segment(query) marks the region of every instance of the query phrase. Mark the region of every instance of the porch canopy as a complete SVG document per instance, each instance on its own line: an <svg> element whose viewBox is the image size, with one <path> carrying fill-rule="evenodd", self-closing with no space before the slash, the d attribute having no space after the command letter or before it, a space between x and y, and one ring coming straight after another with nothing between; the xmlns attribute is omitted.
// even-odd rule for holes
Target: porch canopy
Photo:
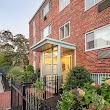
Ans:
<svg viewBox="0 0 110 110"><path fill-rule="evenodd" d="M76 45L69 43L58 40L57 40L50 38L47 37L45 38L39 42L35 44L35 45L31 47L32 51L41 52L42 52L53 47L58 46L70 49L76 50Z"/></svg>

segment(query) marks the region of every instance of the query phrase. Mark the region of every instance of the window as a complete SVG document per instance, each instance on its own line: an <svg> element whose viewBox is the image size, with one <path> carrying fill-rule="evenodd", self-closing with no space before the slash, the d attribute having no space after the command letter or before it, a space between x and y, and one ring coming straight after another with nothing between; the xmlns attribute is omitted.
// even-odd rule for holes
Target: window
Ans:
<svg viewBox="0 0 110 110"><path fill-rule="evenodd" d="M70 2L70 0L59 0L59 9L60 11L64 9Z"/></svg>
<svg viewBox="0 0 110 110"><path fill-rule="evenodd" d="M49 1L43 9L42 12L42 17L46 17L45 16L49 11L51 8L51 1Z"/></svg>
<svg viewBox="0 0 110 110"><path fill-rule="evenodd" d="M95 82L97 84L101 84L103 79L106 78L110 78L110 74L104 73L98 73L100 74L96 73L98 74L93 73L92 72L91 77Z"/></svg>
<svg viewBox="0 0 110 110"><path fill-rule="evenodd" d="M36 42L36 23L34 19L33 24L33 44L37 43Z"/></svg>
<svg viewBox="0 0 110 110"><path fill-rule="evenodd" d="M88 10L89 9L96 4L102 0L85 0L85 10Z"/></svg>
<svg viewBox="0 0 110 110"><path fill-rule="evenodd" d="M48 25L42 32L42 38L44 38L51 34L51 25Z"/></svg>
<svg viewBox="0 0 110 110"><path fill-rule="evenodd" d="M60 39L65 39L63 38L69 37L70 33L70 22L69 22L65 24L61 27L60 28Z"/></svg>
<svg viewBox="0 0 110 110"><path fill-rule="evenodd" d="M86 34L86 50L95 49L104 48L110 46L110 25L103 27L93 31L93 32Z"/></svg>

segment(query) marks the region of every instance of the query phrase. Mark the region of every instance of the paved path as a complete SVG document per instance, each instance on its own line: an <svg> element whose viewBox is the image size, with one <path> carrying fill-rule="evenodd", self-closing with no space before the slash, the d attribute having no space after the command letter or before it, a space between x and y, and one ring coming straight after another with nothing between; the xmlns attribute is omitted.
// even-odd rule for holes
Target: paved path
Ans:
<svg viewBox="0 0 110 110"><path fill-rule="evenodd" d="M4 92L2 82L1 82L2 80L2 76L0 74L0 93Z"/></svg>

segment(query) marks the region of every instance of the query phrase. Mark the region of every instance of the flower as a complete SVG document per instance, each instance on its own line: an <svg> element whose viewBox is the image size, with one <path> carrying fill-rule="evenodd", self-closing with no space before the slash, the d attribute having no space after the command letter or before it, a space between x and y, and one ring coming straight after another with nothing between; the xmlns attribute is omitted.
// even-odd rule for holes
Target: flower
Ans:
<svg viewBox="0 0 110 110"><path fill-rule="evenodd" d="M91 84L94 88L99 89L100 87L100 85L98 84L93 83Z"/></svg>
<svg viewBox="0 0 110 110"><path fill-rule="evenodd" d="M99 84L95 84L94 88L95 87L97 89L101 88L100 87L100 85Z"/></svg>
<svg viewBox="0 0 110 110"><path fill-rule="evenodd" d="M81 89L79 88L77 88L78 93Z"/></svg>
<svg viewBox="0 0 110 110"><path fill-rule="evenodd" d="M95 83L90 84L94 87L95 87Z"/></svg>
<svg viewBox="0 0 110 110"><path fill-rule="evenodd" d="M85 92L82 90L80 90L79 93L80 96L84 97L85 96Z"/></svg>
<svg viewBox="0 0 110 110"><path fill-rule="evenodd" d="M103 105L105 102L105 100L103 98L102 101Z"/></svg>
<svg viewBox="0 0 110 110"><path fill-rule="evenodd" d="M107 86L110 86L110 79L108 80L106 80L105 83Z"/></svg>

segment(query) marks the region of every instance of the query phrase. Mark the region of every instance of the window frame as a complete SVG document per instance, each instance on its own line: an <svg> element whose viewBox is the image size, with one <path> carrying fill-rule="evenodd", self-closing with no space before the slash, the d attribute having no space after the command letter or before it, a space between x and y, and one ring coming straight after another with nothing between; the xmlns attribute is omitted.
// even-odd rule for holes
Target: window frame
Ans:
<svg viewBox="0 0 110 110"><path fill-rule="evenodd" d="M63 9L60 8L60 0L59 0L59 12L60 12L63 10L71 3L69 2L69 4L65 5ZM70 1L70 0L69 0Z"/></svg>
<svg viewBox="0 0 110 110"><path fill-rule="evenodd" d="M43 18L48 14L51 9L52 5L52 2L53 1L49 0L45 6L43 7L42 12L42 18ZM49 3L49 11L44 15L43 16L43 12L45 8Z"/></svg>
<svg viewBox="0 0 110 110"><path fill-rule="evenodd" d="M92 49L87 49L87 36L86 35L92 33L93 31L94 35L94 39L95 37L95 33L94 32L96 31L107 27L110 26L110 24L103 26L91 31L86 33L85 35L85 51L89 51L101 49L110 47L110 45L103 46L101 47L96 47L95 49L95 47Z"/></svg>
<svg viewBox="0 0 110 110"><path fill-rule="evenodd" d="M59 28L59 40L63 40L69 37L70 37L70 21L67 22L61 26ZM65 27L69 22L69 34L66 38L65 35ZM64 25L64 38L61 38L60 34L60 30Z"/></svg>
<svg viewBox="0 0 110 110"><path fill-rule="evenodd" d="M84 0L85 4L84 2L85 7L85 11L89 10L90 9L94 6L98 4L100 1L101 3L101 0L98 2L95 1L97 0L94 0L94 5L87 9L86 2L88 0Z"/></svg>
<svg viewBox="0 0 110 110"><path fill-rule="evenodd" d="M45 37L43 37L43 33L46 27L47 28L49 25L50 29L49 27L50 31L49 33L46 37L47 37L52 34L52 27L51 23L45 27L41 32L41 39L44 39Z"/></svg>

